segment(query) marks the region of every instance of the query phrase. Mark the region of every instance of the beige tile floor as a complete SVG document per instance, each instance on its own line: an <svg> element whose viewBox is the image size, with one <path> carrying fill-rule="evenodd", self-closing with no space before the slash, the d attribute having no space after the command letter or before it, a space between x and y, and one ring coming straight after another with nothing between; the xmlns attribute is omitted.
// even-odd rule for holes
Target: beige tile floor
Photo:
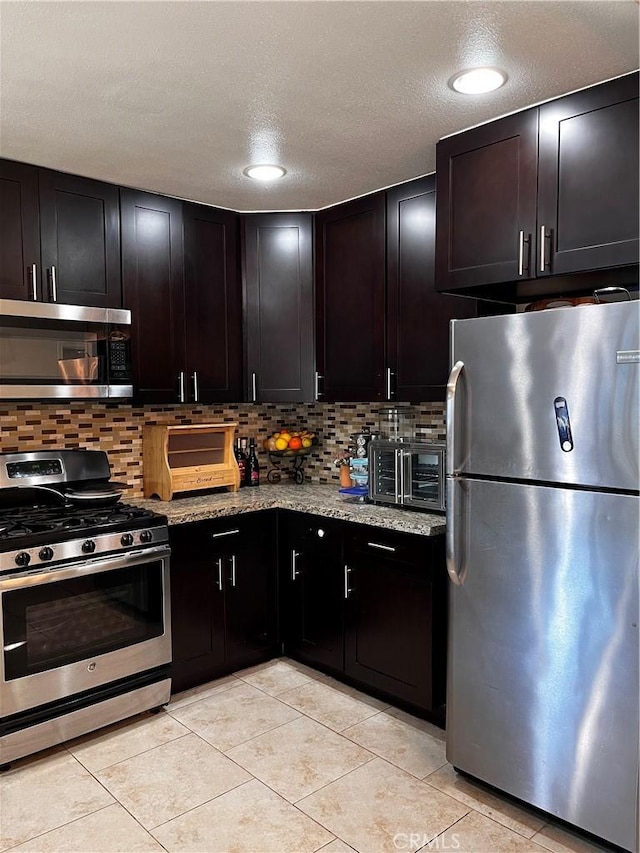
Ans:
<svg viewBox="0 0 640 853"><path fill-rule="evenodd" d="M279 659L178 695L159 715L144 714L20 762L0 777L0 850L40 853L163 853L388 853L419 850L464 853L587 853L602 849L458 776L445 759L444 733L436 727L287 659Z"/></svg>

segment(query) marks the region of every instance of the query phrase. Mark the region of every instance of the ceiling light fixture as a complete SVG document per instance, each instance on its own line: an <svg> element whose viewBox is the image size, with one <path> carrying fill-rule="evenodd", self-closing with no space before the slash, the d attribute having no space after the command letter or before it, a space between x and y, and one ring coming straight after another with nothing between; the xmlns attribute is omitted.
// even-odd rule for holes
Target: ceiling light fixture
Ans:
<svg viewBox="0 0 640 853"><path fill-rule="evenodd" d="M264 182L268 182L283 177L286 173L286 169L280 166L276 165L261 164L247 167L243 170L243 174L253 179Z"/></svg>
<svg viewBox="0 0 640 853"><path fill-rule="evenodd" d="M508 78L506 73L496 68L484 67L469 69L458 73L451 78L448 83L449 87L458 92L465 94L483 94L496 90L506 83Z"/></svg>

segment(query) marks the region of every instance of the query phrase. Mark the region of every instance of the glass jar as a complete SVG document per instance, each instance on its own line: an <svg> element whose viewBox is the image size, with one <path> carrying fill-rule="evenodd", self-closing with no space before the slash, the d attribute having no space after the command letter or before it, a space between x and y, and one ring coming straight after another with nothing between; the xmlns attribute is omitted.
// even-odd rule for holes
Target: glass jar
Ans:
<svg viewBox="0 0 640 853"><path fill-rule="evenodd" d="M399 441L410 440L414 437L415 425L414 427L415 415L410 407L392 406L380 408L378 412L379 418L379 433L381 438Z"/></svg>

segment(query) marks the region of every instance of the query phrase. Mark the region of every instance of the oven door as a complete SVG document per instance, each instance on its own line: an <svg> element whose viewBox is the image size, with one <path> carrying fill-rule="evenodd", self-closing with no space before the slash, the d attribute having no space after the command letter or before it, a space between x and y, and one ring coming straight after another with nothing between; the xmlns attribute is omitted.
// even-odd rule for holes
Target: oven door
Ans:
<svg viewBox="0 0 640 853"><path fill-rule="evenodd" d="M169 548L164 546L133 555L106 557L32 574L1 578L0 583L0 635L3 647L0 662L0 715L4 717L73 695L169 663L171 659L169 592Z"/></svg>

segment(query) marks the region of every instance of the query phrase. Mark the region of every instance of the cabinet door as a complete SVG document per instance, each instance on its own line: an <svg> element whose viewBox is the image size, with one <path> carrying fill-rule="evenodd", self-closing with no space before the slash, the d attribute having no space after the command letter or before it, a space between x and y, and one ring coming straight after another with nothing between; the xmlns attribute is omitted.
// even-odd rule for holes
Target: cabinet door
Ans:
<svg viewBox="0 0 640 853"><path fill-rule="evenodd" d="M313 400L314 384L312 214L257 214L243 217L244 271L248 399L255 402L309 402Z"/></svg>
<svg viewBox="0 0 640 853"><path fill-rule="evenodd" d="M0 246L0 298L27 300L41 299L40 272L40 241L37 168L6 160L0 160Z"/></svg>
<svg viewBox="0 0 640 853"><path fill-rule="evenodd" d="M172 691L178 692L216 677L224 662L224 644L222 591L218 587L218 567L213 545L205 524L196 523L170 527L171 561L171 605L172 637Z"/></svg>
<svg viewBox="0 0 640 853"><path fill-rule="evenodd" d="M538 110L531 109L439 141L436 151L437 176L436 288L440 291L527 279L535 276L534 234L536 223Z"/></svg>
<svg viewBox="0 0 640 853"><path fill-rule="evenodd" d="M286 534L282 540L281 563L281 587L283 594L283 613L285 653L312 665L318 665L343 672L344 636L343 632L344 570L342 556L342 544L343 526L341 522L306 514L290 513L286 520Z"/></svg>
<svg viewBox="0 0 640 853"><path fill-rule="evenodd" d="M195 204L184 204L185 323L186 329L186 363L189 400L205 404L237 401L241 395L242 361L242 320L237 238L238 218L235 213Z"/></svg>
<svg viewBox="0 0 640 853"><path fill-rule="evenodd" d="M398 537L372 529L354 549L347 543L345 556L348 594L345 615L345 673L355 679L425 710L433 709L432 680L433 675L432 622L433 601L430 542L427 538L421 546L408 545L411 559L397 559L405 546ZM412 543L413 537L403 537Z"/></svg>
<svg viewBox="0 0 640 853"><path fill-rule="evenodd" d="M638 224L639 145L638 140L638 74L635 73L540 106L538 249L536 261L538 275L575 272L638 263ZM539 238L543 226L545 230L544 252Z"/></svg>
<svg viewBox="0 0 640 853"><path fill-rule="evenodd" d="M120 225L118 187L75 176L46 170L39 170L42 265L46 278L45 299L55 302L104 307L122 307L122 296L120 262Z"/></svg>
<svg viewBox="0 0 640 853"><path fill-rule="evenodd" d="M441 295L435 291L435 176L430 176L387 190L387 367L391 371L390 386L392 399L408 402L444 400L449 366L449 319L476 316L475 299Z"/></svg>
<svg viewBox="0 0 640 853"><path fill-rule="evenodd" d="M374 401L385 399L384 315L385 311L385 193L380 192L319 212L316 216L316 285L317 313L316 326L317 368L320 374L320 399L328 401Z"/></svg>
<svg viewBox="0 0 640 853"><path fill-rule="evenodd" d="M233 526L241 531L225 561L225 622L226 668L231 671L263 660L275 653L277 640L276 523L275 513L263 513L233 520L239 522Z"/></svg>
<svg viewBox="0 0 640 853"><path fill-rule="evenodd" d="M142 403L166 403L186 402L186 380L184 346L183 238L182 233L182 202L135 190L121 189L122 259L124 306L132 310L132 358L134 374L134 396Z"/></svg>

